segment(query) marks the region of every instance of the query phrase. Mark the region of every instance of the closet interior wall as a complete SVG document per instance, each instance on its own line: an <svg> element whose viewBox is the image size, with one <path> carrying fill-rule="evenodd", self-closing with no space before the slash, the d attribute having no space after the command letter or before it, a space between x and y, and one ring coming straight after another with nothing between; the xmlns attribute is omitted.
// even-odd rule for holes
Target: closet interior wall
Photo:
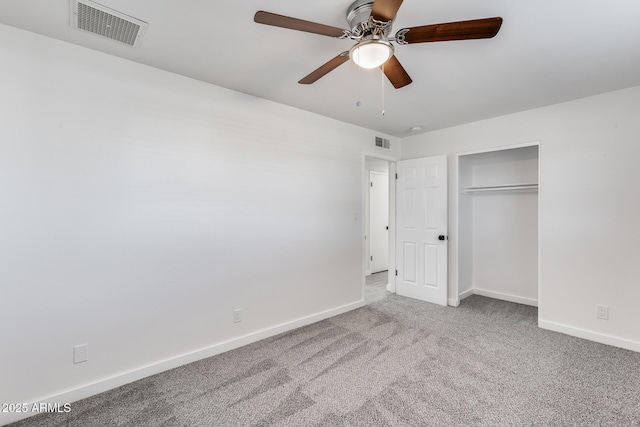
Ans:
<svg viewBox="0 0 640 427"><path fill-rule="evenodd" d="M460 299L475 294L537 306L538 296L538 144L522 147L459 155L458 230L458 291Z"/></svg>

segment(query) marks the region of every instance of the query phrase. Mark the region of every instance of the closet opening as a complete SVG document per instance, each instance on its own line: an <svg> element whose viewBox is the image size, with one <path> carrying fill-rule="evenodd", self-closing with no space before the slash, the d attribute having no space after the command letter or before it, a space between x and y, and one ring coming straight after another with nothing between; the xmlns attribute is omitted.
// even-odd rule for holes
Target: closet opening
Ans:
<svg viewBox="0 0 640 427"><path fill-rule="evenodd" d="M458 193L457 289L459 301L474 294L538 307L539 279L538 257L539 235L539 143L458 154Z"/></svg>

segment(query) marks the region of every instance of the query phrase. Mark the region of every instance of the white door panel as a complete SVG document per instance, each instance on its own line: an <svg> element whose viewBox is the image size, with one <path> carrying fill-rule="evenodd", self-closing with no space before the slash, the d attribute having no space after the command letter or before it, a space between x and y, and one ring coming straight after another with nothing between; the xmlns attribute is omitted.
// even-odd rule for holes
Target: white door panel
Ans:
<svg viewBox="0 0 640 427"><path fill-rule="evenodd" d="M447 163L446 156L436 156L427 158L407 160L397 162L398 178L396 182L397 205L396 210L397 229L396 248L396 264L398 268L396 286L397 294L447 306L447 251L448 247L447 232Z"/></svg>

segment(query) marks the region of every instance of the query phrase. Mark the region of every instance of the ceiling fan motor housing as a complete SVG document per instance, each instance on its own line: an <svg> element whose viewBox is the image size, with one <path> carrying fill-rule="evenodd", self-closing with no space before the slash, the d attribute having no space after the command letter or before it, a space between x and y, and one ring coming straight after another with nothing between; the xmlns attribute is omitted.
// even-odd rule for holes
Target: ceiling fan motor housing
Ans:
<svg viewBox="0 0 640 427"><path fill-rule="evenodd" d="M370 35L374 32L380 32L381 28L380 26L373 25L370 19L374 1L372 0L357 0L351 4L347 11L347 21L351 29L351 33L355 36L363 37ZM391 25L386 25L382 30L382 35L388 37L391 30Z"/></svg>

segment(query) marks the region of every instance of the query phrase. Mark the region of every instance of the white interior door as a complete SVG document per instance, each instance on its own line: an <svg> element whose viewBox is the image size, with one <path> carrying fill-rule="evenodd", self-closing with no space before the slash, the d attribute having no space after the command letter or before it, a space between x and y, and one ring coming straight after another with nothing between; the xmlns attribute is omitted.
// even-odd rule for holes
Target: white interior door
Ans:
<svg viewBox="0 0 640 427"><path fill-rule="evenodd" d="M396 265L397 271L396 292L400 295L447 306L447 251L448 247L447 232L447 160L445 155L426 158L415 159L397 162L396 198L396 222L397 226L396 243Z"/></svg>
<svg viewBox="0 0 640 427"><path fill-rule="evenodd" d="M370 219L369 223L370 267L371 274L388 270L389 258L389 237L388 233L389 211L389 191L388 174L371 170L370 175Z"/></svg>

